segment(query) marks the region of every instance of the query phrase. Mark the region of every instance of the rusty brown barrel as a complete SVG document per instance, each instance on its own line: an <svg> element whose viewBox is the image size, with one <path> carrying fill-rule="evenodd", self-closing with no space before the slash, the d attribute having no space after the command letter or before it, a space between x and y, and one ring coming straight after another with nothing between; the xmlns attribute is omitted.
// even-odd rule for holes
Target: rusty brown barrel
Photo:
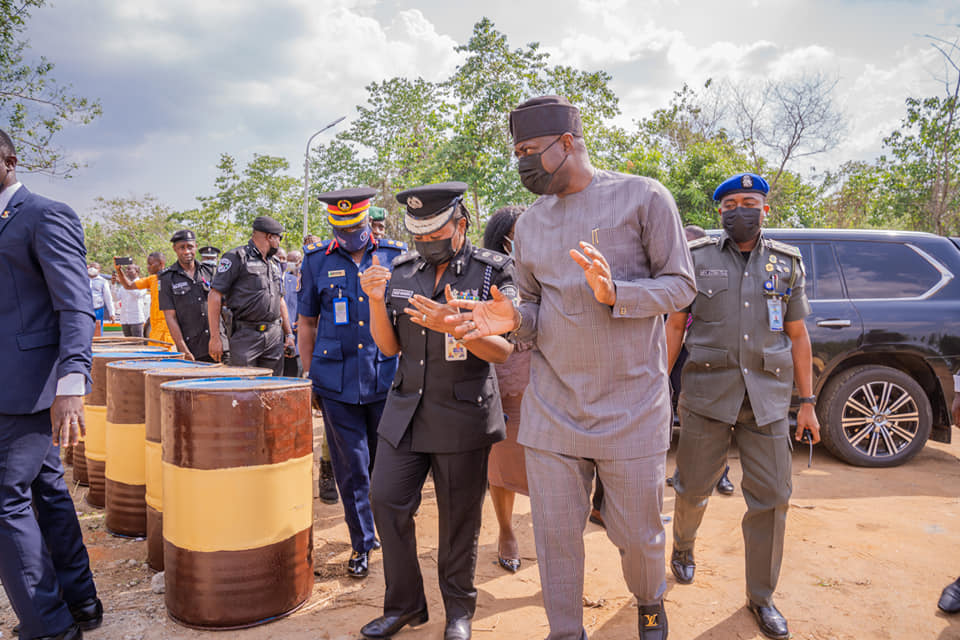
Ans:
<svg viewBox="0 0 960 640"><path fill-rule="evenodd" d="M205 366L201 363L183 361L175 367L165 367L145 371L146 474L147 564L156 571L164 571L162 530L163 508L162 480L161 425L161 385L172 380L195 378L224 377L245 377L268 376L272 374L272 370L261 368L248 368L221 366Z"/></svg>
<svg viewBox="0 0 960 640"><path fill-rule="evenodd" d="M61 459L64 466L70 466L72 463L73 451L73 447L68 445L61 445Z"/></svg>
<svg viewBox="0 0 960 640"><path fill-rule="evenodd" d="M312 589L312 444L311 383L305 379L264 377L185 380L164 383L161 387L165 586L165 601L170 618L187 626L216 629L238 628L264 623L295 610L309 599Z"/></svg>
<svg viewBox="0 0 960 640"><path fill-rule="evenodd" d="M150 369L181 364L194 365L178 358L154 358L113 361L106 364L107 398L106 423L105 505L106 511L105 525L108 531L114 534L134 537L147 535L145 491L146 486L144 373Z"/></svg>
<svg viewBox="0 0 960 640"><path fill-rule="evenodd" d="M144 337L122 336L101 336L93 338L93 347L113 346L130 347L138 348L147 346L160 348L164 350L173 350L174 344L162 341L154 340Z"/></svg>
<svg viewBox="0 0 960 640"><path fill-rule="evenodd" d="M107 395L106 364L121 360L146 359L162 357L181 358L183 354L156 350L94 349L91 371L92 382L91 391L85 398L85 419L87 432L83 442L87 476L89 485L86 501L92 506L102 509L105 505L106 429Z"/></svg>
<svg viewBox="0 0 960 640"><path fill-rule="evenodd" d="M73 459L73 480L77 485L84 486L88 486L88 478L85 451L85 437L81 436L80 441L72 447L73 451L72 455ZM85 412L85 423L89 429L89 424L86 420L86 410Z"/></svg>

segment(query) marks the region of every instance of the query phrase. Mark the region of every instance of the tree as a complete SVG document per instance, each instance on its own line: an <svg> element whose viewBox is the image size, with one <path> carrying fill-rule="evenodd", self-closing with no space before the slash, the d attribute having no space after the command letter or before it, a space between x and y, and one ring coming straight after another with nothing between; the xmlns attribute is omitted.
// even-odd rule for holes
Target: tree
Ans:
<svg viewBox="0 0 960 640"><path fill-rule="evenodd" d="M84 223L85 243L88 249L88 260L99 262L105 272L111 272L113 259L117 256L130 256L137 264L145 265L147 256L154 251L164 251L169 261L174 258L169 239L178 228L175 212L151 195L147 194L141 197L113 198L109 199L98 197L91 212L83 216Z"/></svg>
<svg viewBox="0 0 960 640"><path fill-rule="evenodd" d="M906 100L907 113L899 129L883 140L892 157L882 157L881 162L886 169L890 182L896 184L901 195L900 206L910 217L914 228L941 234L956 233L960 227L960 120L960 38L953 41L928 36L936 49L942 54L945 70L943 79L944 95L924 98L911 97Z"/></svg>
<svg viewBox="0 0 960 640"><path fill-rule="evenodd" d="M836 147L845 131L845 117L833 104L832 95L838 79L829 79L820 73L806 74L784 80L772 80L759 87L752 83L736 84L727 82L729 130L735 132L737 141L745 148L752 162L752 170L760 174L769 162L771 192L775 194L781 177L789 164L796 159L826 152Z"/></svg>
<svg viewBox="0 0 960 640"><path fill-rule="evenodd" d="M100 102L72 94L70 86L59 85L51 74L55 65L42 56L38 62L26 61L25 54L28 48L28 41L23 35L32 9L42 7L46 0L0 0L0 125L13 139L17 148L19 165L23 169L67 178L80 164L66 159L63 151L54 144L54 137L67 123L88 124L102 113Z"/></svg>

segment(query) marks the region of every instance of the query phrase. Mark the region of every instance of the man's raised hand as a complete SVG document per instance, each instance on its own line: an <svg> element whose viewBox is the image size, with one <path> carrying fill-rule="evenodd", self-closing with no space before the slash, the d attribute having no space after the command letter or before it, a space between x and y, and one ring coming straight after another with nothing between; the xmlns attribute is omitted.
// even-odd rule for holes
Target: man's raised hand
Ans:
<svg viewBox="0 0 960 640"><path fill-rule="evenodd" d="M587 282L591 288L598 302L611 306L616 303L616 292L609 264L600 251L587 242L580 242L579 246L584 251L583 255L575 249L570 250L570 255L584 271Z"/></svg>
<svg viewBox="0 0 960 640"><path fill-rule="evenodd" d="M362 290L367 294L371 301L384 302L386 287L390 279L391 275L390 269L380 265L378 254L374 254L372 258L372 265L365 270L360 275L360 282Z"/></svg>
<svg viewBox="0 0 960 640"><path fill-rule="evenodd" d="M493 335L500 335L509 333L519 327L521 317L512 300L503 295L497 286L493 285L490 290L491 299L486 301L467 300L457 299L450 301L453 305L469 311L447 316L445 320L448 326L453 326L451 333L456 336L462 334L462 340L470 340Z"/></svg>

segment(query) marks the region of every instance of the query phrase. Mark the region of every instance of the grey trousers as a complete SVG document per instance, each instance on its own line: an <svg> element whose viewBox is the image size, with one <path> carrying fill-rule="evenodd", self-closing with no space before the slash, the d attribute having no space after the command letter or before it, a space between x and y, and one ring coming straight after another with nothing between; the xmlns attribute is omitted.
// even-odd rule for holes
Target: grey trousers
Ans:
<svg viewBox="0 0 960 640"><path fill-rule="evenodd" d="M746 595L756 604L769 607L779 576L782 559L787 511L792 490L790 428L786 417L769 425L758 426L749 402L745 400L734 425L716 421L683 408L679 410L681 426L674 486L676 497L674 520L674 549L691 550L709 498L725 467L731 434L736 438L743 472L742 489L747 506L742 525L745 548Z"/></svg>
<svg viewBox="0 0 960 640"><path fill-rule="evenodd" d="M663 482L666 452L642 458L611 460L595 460L568 456L538 449L526 448L525 452L532 516L543 598L550 626L549 640L579 640L587 638L582 622L583 612L584 550L583 534L591 506L590 495L595 470L604 484L605 494L601 511L609 539L620 549L623 575L628 586L640 605L659 604L665 591L665 534L660 517L663 498Z"/></svg>

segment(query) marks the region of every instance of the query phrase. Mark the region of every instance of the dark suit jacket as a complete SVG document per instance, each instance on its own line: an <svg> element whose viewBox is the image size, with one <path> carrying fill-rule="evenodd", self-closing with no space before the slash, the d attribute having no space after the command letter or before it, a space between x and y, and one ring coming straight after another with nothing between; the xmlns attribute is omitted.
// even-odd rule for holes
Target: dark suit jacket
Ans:
<svg viewBox="0 0 960 640"><path fill-rule="evenodd" d="M0 414L31 414L50 408L55 397L58 380L69 373L82 373L89 387L94 320L82 226L76 213L67 205L31 193L21 185L0 216L0 358L6 374L0 388Z"/></svg>

